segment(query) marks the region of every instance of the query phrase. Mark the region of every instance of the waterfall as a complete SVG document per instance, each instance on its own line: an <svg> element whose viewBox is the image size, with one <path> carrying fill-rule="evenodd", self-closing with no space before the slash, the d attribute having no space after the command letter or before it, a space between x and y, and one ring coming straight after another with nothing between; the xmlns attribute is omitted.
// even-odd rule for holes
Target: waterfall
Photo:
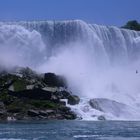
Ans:
<svg viewBox="0 0 140 140"><path fill-rule="evenodd" d="M139 109L140 93L140 77L139 73L140 69L140 32L130 30L122 29L112 26L104 26L93 24L89 24L83 21L79 20L71 20L69 21L35 21L27 22L23 21L19 22L0 22L0 64L4 67L9 68L15 65L25 66L29 66L38 71L43 72L54 72L58 74L63 75L67 78L70 89L76 94L82 97L87 98L104 98L116 101L122 103L131 107L135 109Z"/></svg>

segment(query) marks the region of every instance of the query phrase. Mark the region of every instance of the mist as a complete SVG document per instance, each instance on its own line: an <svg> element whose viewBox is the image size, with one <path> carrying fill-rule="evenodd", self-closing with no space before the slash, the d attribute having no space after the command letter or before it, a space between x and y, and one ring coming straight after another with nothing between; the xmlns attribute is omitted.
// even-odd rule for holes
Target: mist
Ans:
<svg viewBox="0 0 140 140"><path fill-rule="evenodd" d="M4 25L0 26L0 66L6 68L6 69L10 69L15 66L21 66L25 67L28 66L34 68L40 63L43 61L45 46L41 38L41 35L36 31L30 31L21 26L13 25Z"/></svg>
<svg viewBox="0 0 140 140"><path fill-rule="evenodd" d="M139 85L140 81L140 76L138 72L136 75L136 70L140 70L139 62L137 61L136 63L128 62L123 65L119 63L115 65L107 64L100 61L98 63L97 58L95 60L90 50L88 46L83 46L82 44L78 43L72 43L68 45L56 50L56 51L53 56L50 57L44 64L39 67L38 71L43 72L53 72L57 74L62 75L66 77L68 81L69 87L75 94L86 97L93 98L106 98L116 100L124 103L129 104L133 102L137 99L140 89ZM101 57L103 56L99 56L97 57Z"/></svg>

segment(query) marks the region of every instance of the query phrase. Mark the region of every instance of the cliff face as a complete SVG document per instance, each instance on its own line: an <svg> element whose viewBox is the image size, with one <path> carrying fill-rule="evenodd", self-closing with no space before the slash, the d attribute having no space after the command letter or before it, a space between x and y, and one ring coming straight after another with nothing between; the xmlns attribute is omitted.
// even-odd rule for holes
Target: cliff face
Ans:
<svg viewBox="0 0 140 140"><path fill-rule="evenodd" d="M80 100L78 96L72 95L72 93L71 92L67 90L67 86L65 78L61 76L56 75L53 73L38 74L30 69L31 68L17 68L12 72L1 72L0 75L0 120L29 120L36 119L34 120L45 119L75 119L77 115L73 113L69 107L66 106L67 103L73 105L78 104Z"/></svg>

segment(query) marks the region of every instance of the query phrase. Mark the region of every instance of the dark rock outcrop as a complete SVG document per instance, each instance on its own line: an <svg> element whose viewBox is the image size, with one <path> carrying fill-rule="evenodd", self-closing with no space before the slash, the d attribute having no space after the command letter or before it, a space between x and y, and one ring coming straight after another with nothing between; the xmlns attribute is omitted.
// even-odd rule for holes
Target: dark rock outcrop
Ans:
<svg viewBox="0 0 140 140"><path fill-rule="evenodd" d="M54 93L40 89L33 89L31 90L25 90L17 92L9 91L8 94L22 99L27 98L27 99L42 100L46 100L56 102L58 102L56 103L60 102L61 99L66 99L68 100L68 104L73 105L75 105L79 103L80 99L78 96L74 95L72 95L66 91L56 92L52 92Z"/></svg>
<svg viewBox="0 0 140 140"><path fill-rule="evenodd" d="M39 111L33 110L28 110L27 114L31 117L39 116Z"/></svg>
<svg viewBox="0 0 140 140"><path fill-rule="evenodd" d="M70 108L66 106L66 104L63 99L67 99L68 103L69 104L73 105L78 104L80 100L78 96L74 95L69 91L67 89L67 83L65 78L61 76L56 75L53 73L45 73L44 76L33 71L29 68L17 68L16 71L12 71L12 73L7 72L0 74L0 120L33 120L64 119L76 119L77 115L73 112L72 112Z"/></svg>
<svg viewBox="0 0 140 140"><path fill-rule="evenodd" d="M53 99L52 96L53 98L53 93L40 89L33 89L31 90L25 90L17 92L9 91L8 94L19 98L36 99L34 100L46 100L59 101L59 99L57 98Z"/></svg>
<svg viewBox="0 0 140 140"><path fill-rule="evenodd" d="M80 98L78 96L74 95L70 96L68 98L68 104L73 105L79 104L80 100Z"/></svg>
<svg viewBox="0 0 140 140"><path fill-rule="evenodd" d="M44 83L48 85L48 86L55 87L62 87L66 88L67 86L66 79L62 76L55 75L54 73L45 73L44 76Z"/></svg>

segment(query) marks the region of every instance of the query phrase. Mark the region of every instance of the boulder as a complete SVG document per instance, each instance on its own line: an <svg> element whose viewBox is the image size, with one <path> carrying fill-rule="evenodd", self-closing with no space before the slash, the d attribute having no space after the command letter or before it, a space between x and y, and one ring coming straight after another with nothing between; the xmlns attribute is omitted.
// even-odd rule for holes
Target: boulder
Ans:
<svg viewBox="0 0 140 140"><path fill-rule="evenodd" d="M17 74L21 74L24 79L28 79L28 80L32 79L33 80L37 78L38 77L37 73L28 67L24 68L22 67L18 67L16 70L16 74L19 73Z"/></svg>
<svg viewBox="0 0 140 140"><path fill-rule="evenodd" d="M6 111L4 110L0 110L0 116L2 116L6 114Z"/></svg>
<svg viewBox="0 0 140 140"><path fill-rule="evenodd" d="M120 117L127 117L127 119L130 115L133 116L133 113L131 112L137 112L137 110L134 110L132 107L122 103L112 100L104 98L93 98L95 99L91 99L89 102L90 106L95 109L101 111L105 113L109 113L113 115L113 116Z"/></svg>
<svg viewBox="0 0 140 140"><path fill-rule="evenodd" d="M100 115L99 117L98 115L98 120L99 120L103 121L107 119L102 115Z"/></svg>
<svg viewBox="0 0 140 140"><path fill-rule="evenodd" d="M100 103L98 99L91 99L89 102L90 106L95 109L101 111L103 111L100 105Z"/></svg>
<svg viewBox="0 0 140 140"><path fill-rule="evenodd" d="M7 110L8 113L16 113L21 112L22 109L17 107L15 108L15 107Z"/></svg>
<svg viewBox="0 0 140 140"><path fill-rule="evenodd" d="M64 112L64 114L70 111L71 109L69 107L65 106L61 106L59 109L58 107L59 111Z"/></svg>
<svg viewBox="0 0 140 140"><path fill-rule="evenodd" d="M30 109L32 110L28 110L27 114L31 117L34 117L39 116L39 111L35 110Z"/></svg>
<svg viewBox="0 0 140 140"><path fill-rule="evenodd" d="M64 119L76 119L77 117L75 113L71 111L71 108L64 106L62 107L61 107L57 110L57 114L58 113L62 115L63 115Z"/></svg>
<svg viewBox="0 0 140 140"><path fill-rule="evenodd" d="M34 100L47 100L58 101L60 100L56 98L58 97L53 97L53 94L50 92L40 89L33 89L31 90L25 90L17 92L15 92L9 91L8 94L19 98L36 99Z"/></svg>
<svg viewBox="0 0 140 140"><path fill-rule="evenodd" d="M0 101L0 109L4 109L5 108L4 103Z"/></svg>
<svg viewBox="0 0 140 140"><path fill-rule="evenodd" d="M44 76L44 81L48 86L53 87L67 87L66 81L64 77L56 75L53 73L45 73Z"/></svg>
<svg viewBox="0 0 140 140"><path fill-rule="evenodd" d="M39 110L39 115L43 116L47 116L48 114L46 111L42 110L40 112Z"/></svg>
<svg viewBox="0 0 140 140"><path fill-rule="evenodd" d="M62 99L68 99L68 104L73 105L78 104L80 100L80 98L79 97L75 95L70 95L72 94L66 91L54 92L56 93L40 89L33 89L31 90L25 90L16 92L10 91L9 90L8 94L19 98L24 98L38 100L45 100L52 101L58 103L62 102L59 100Z"/></svg>
<svg viewBox="0 0 140 140"><path fill-rule="evenodd" d="M73 105L79 104L80 100L80 98L78 96L74 95L70 95L68 98L68 104Z"/></svg>
<svg viewBox="0 0 140 140"><path fill-rule="evenodd" d="M59 114L55 114L56 119L61 120L66 119L63 115L58 113Z"/></svg>

